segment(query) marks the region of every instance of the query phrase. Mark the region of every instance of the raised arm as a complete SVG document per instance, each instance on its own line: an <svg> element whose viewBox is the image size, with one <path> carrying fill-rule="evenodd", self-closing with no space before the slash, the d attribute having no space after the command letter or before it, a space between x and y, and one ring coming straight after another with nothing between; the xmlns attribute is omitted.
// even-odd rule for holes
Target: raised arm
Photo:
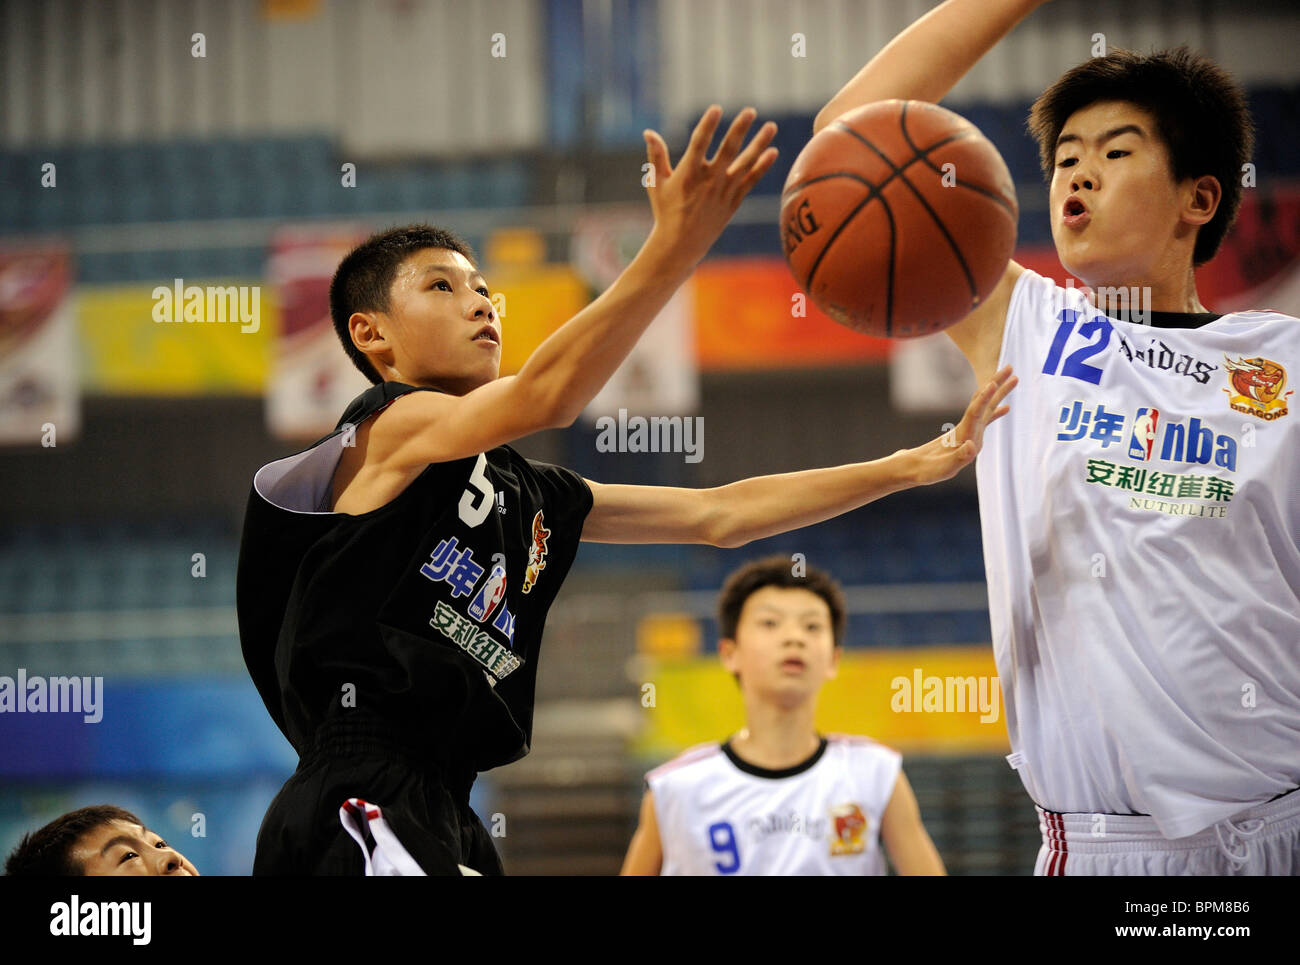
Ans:
<svg viewBox="0 0 1300 965"><path fill-rule="evenodd" d="M814 123L815 134L841 114L869 103L896 98L938 103L984 54L1031 12L1047 0L946 0L905 29L869 61L819 112Z"/></svg>
<svg viewBox="0 0 1300 965"><path fill-rule="evenodd" d="M769 121L741 151L756 114L750 107L737 116L712 160L706 153L723 112L715 104L701 118L677 167L671 167L667 146L656 132L646 131L648 158L654 173L648 192L655 223L649 237L629 266L607 290L544 341L516 375L500 378L462 394L419 392L398 398L375 422L363 443L376 447L373 456L394 471L471 456L537 431L571 424L629 354L633 346L719 236L746 194L776 160L776 148L768 148L777 128Z"/></svg>
<svg viewBox="0 0 1300 965"><path fill-rule="evenodd" d="M1031 12L1048 0L947 0L911 24L879 52L819 111L814 124L814 134L848 111L872 102L895 98L939 102L977 61ZM980 384L991 379L999 358L1007 310L1014 287L1024 268L1012 260L992 294L963 320L945 330L967 358Z"/></svg>
<svg viewBox="0 0 1300 965"><path fill-rule="evenodd" d="M1010 410L1000 404L1017 382L1007 366L989 383L976 392L961 422L949 433L919 447L869 462L752 478L710 489L598 484L588 480L594 503L582 529L582 541L613 543L689 543L731 547L827 520L899 490L949 479L978 456L985 427Z"/></svg>

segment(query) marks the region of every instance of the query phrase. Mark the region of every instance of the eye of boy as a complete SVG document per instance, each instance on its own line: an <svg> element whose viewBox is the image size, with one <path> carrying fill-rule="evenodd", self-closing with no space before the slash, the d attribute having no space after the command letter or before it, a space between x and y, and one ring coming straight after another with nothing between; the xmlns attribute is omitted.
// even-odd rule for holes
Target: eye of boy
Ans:
<svg viewBox="0 0 1300 965"><path fill-rule="evenodd" d="M80 865L86 876L138 875L165 875L198 876L198 871L183 855L173 850L177 861L164 864L154 860L145 860L151 850L171 850L161 836L143 827L117 822L103 825L84 836L73 849L71 857Z"/></svg>

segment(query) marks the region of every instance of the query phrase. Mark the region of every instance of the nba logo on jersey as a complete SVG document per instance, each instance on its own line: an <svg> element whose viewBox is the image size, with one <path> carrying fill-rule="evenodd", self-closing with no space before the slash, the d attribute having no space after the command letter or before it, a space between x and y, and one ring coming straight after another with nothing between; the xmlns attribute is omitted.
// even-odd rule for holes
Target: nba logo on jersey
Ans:
<svg viewBox="0 0 1300 965"><path fill-rule="evenodd" d="M505 594L506 584L506 572L503 566L498 564L493 569L489 577L467 608L468 615L477 621L482 622L488 618L496 608Z"/></svg>
<svg viewBox="0 0 1300 965"><path fill-rule="evenodd" d="M860 854L866 848L865 837L868 822L860 807L855 802L843 805L833 806L830 809L834 834L831 843L831 855Z"/></svg>
<svg viewBox="0 0 1300 965"><path fill-rule="evenodd" d="M1136 411L1133 431L1131 436L1128 454L1130 458L1142 461L1150 460L1156 437L1159 414L1158 409L1142 407Z"/></svg>

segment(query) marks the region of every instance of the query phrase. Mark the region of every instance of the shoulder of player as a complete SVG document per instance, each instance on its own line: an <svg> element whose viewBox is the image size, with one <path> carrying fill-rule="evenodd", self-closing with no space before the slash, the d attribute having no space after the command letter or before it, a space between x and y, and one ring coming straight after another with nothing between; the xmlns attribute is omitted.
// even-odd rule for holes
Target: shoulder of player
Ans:
<svg viewBox="0 0 1300 965"><path fill-rule="evenodd" d="M863 753L879 756L896 757L901 759L902 755L900 751L866 736L840 733L829 733L824 735L828 743L828 750L835 749L851 753Z"/></svg>
<svg viewBox="0 0 1300 965"><path fill-rule="evenodd" d="M1257 310L1243 310L1225 313L1221 317L1210 324L1215 325L1236 322L1261 322L1296 325L1294 334L1300 338L1300 318L1274 309L1259 309Z"/></svg>
<svg viewBox="0 0 1300 965"><path fill-rule="evenodd" d="M403 391L381 405L362 422L369 424L371 432L380 439L398 435L408 435L414 429L423 427L445 414L454 401L444 392L430 389Z"/></svg>
<svg viewBox="0 0 1300 965"><path fill-rule="evenodd" d="M680 774L684 768L722 756L721 742L712 741L695 745L686 749L670 760L648 772L646 776L646 782L656 781L670 774L676 773Z"/></svg>

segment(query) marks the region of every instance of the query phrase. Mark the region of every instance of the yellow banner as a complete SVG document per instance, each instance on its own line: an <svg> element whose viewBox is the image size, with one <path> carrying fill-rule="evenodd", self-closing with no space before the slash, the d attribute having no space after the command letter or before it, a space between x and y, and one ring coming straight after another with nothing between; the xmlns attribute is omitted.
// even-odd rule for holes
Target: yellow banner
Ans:
<svg viewBox="0 0 1300 965"><path fill-rule="evenodd" d="M586 286L568 265L538 265L534 266L504 267L492 270L489 276L493 302L500 317L502 328L502 350L501 375L515 374L543 340L586 306L590 300Z"/></svg>
<svg viewBox="0 0 1300 965"><path fill-rule="evenodd" d="M275 338L280 326L280 311L275 291L269 285L217 280L185 283L178 294L174 285L81 287L76 294L78 328L84 352L84 386L88 391L120 394L174 396L212 393L261 394L266 388ZM502 316L503 336L502 375L515 373L543 340L588 303L588 289L568 266L543 266L503 269L492 274L493 300Z"/></svg>
<svg viewBox="0 0 1300 965"><path fill-rule="evenodd" d="M1009 753L1001 691L990 647L963 646L846 652L842 657L838 677L823 688L818 697L816 723L821 732L863 735L906 753ZM646 658L641 697L644 728L636 751L645 757L665 759L696 743L725 740L744 725L744 707L737 682L723 669L716 655L663 660Z"/></svg>
<svg viewBox="0 0 1300 965"><path fill-rule="evenodd" d="M201 283L185 282L177 298L175 285L82 287L77 290L77 315L85 368L83 384L87 391L135 395L181 396L211 393L260 394L265 387L279 314L273 292L266 286L235 281L207 280Z"/></svg>

